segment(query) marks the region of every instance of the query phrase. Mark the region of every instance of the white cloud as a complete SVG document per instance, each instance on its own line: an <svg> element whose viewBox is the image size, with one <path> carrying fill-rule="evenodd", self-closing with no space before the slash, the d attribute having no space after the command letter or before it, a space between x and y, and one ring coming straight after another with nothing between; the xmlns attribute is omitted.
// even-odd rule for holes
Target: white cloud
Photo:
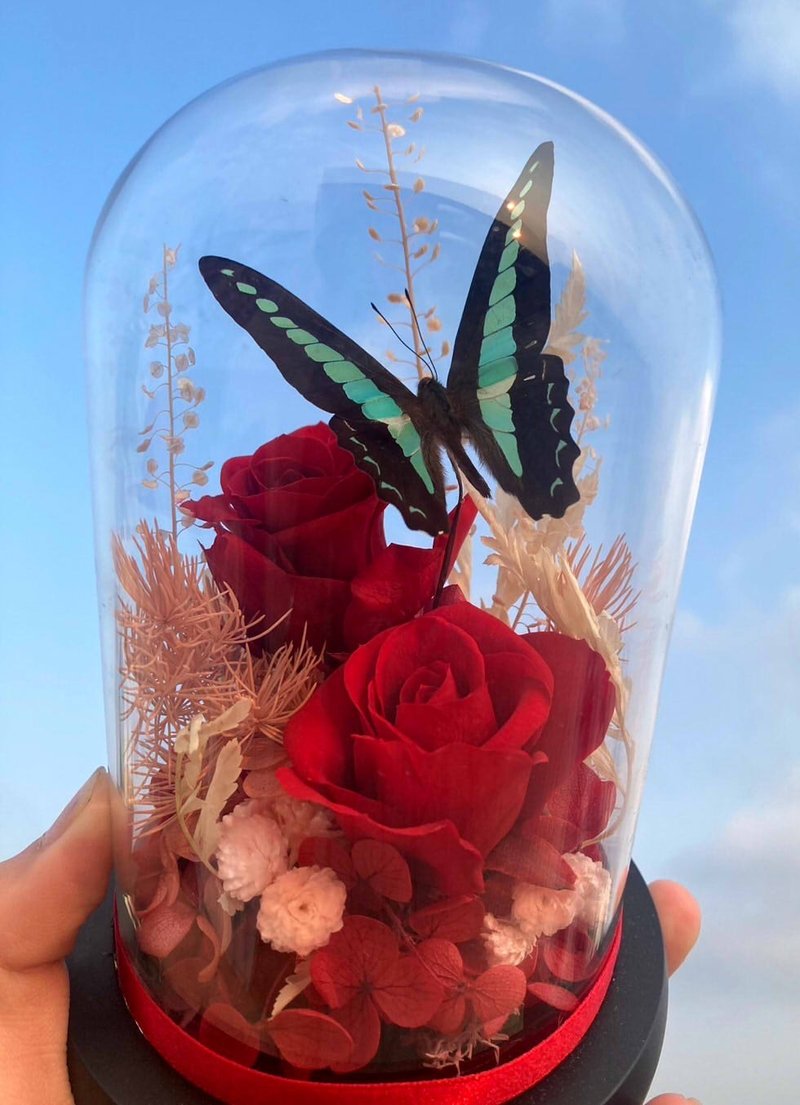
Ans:
<svg viewBox="0 0 800 1105"><path fill-rule="evenodd" d="M800 4L794 0L727 0L720 6L733 36L738 69L753 80L769 87L784 97L800 97Z"/></svg>
<svg viewBox="0 0 800 1105"><path fill-rule="evenodd" d="M654 1091L680 1090L704 1100L736 1105L768 1102L772 1105L796 1105L796 1028L800 1017L800 761L783 765L776 759L772 784L732 817L708 847L679 861L672 874L688 883L702 903L705 918L699 946L673 982L667 1041Z"/></svg>
<svg viewBox="0 0 800 1105"><path fill-rule="evenodd" d="M731 817L714 846L685 863L689 880L703 887L707 920L701 957L704 971L719 987L764 995L768 990L794 997L800 1011L797 981L800 976L800 767L800 762L780 766L771 786L762 790L758 800Z"/></svg>

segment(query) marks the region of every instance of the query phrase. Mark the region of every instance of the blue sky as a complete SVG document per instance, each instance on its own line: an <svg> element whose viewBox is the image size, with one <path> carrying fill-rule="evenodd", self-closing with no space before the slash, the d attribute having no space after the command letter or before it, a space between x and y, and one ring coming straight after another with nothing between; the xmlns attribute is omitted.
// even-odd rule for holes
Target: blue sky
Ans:
<svg viewBox="0 0 800 1105"><path fill-rule="evenodd" d="M800 233L797 176L800 154L800 9L794 0L676 0L668 5L630 0L493 0L326 4L212 3L60 4L34 0L4 13L0 30L0 95L5 106L0 192L3 398L0 635L1 855L11 853L45 828L60 805L106 755L102 723L81 337L82 269L95 219L119 172L154 129L192 97L236 73L290 55L341 46L437 50L471 54L541 74L588 97L622 121L669 167L700 219L717 262L725 312L725 349L716 416L687 564L636 848L644 874L685 877L705 902L708 916L704 947L675 986L674 1015L658 1085L729 1104L791 1101L788 1044L768 1022L799 1012L784 978L800 970L797 934L800 692L800 575L797 552L800 535L800 385L797 369ZM784 903L785 922L766 913L767 896ZM749 1040L757 1062L739 1060Z"/></svg>

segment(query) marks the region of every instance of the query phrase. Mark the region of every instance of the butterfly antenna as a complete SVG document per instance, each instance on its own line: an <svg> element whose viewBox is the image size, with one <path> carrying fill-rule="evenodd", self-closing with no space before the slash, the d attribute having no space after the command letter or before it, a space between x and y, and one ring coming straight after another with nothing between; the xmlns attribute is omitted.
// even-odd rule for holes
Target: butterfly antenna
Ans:
<svg viewBox="0 0 800 1105"><path fill-rule="evenodd" d="M464 489L460 472L457 465L453 463L453 467L458 489L458 502L455 508L452 522L449 533L443 560L433 600L433 609L439 605L442 593L448 577L453 566L450 559L453 559L454 547L459 525L461 511L464 499Z"/></svg>
<svg viewBox="0 0 800 1105"><path fill-rule="evenodd" d="M428 367L430 367L433 378L437 381L439 380L438 372L424 338L419 322L413 302L407 287L404 291L405 296L410 308L418 336L421 342L427 358Z"/></svg>
<svg viewBox="0 0 800 1105"><path fill-rule="evenodd" d="M373 302L369 304L375 312L390 329L398 340L412 355L417 356L416 350L403 339L393 325Z"/></svg>

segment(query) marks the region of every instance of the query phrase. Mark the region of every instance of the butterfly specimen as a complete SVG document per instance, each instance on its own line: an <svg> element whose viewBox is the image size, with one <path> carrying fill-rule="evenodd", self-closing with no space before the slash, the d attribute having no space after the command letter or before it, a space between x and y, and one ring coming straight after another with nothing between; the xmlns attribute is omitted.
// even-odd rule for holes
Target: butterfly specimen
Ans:
<svg viewBox="0 0 800 1105"><path fill-rule="evenodd" d="M199 261L200 272L219 303L271 358L287 381L311 402L333 415L329 423L340 443L374 479L380 497L399 508L407 526L435 535L448 529L443 451L483 496L490 496L489 487L463 447L466 438L501 488L517 498L531 518L559 517L580 497L571 473L579 449L569 432L574 413L567 398L568 384L561 358L543 352L551 325L550 272L547 249L547 215L553 180L553 143L545 142L535 150L492 223L478 259L455 340L446 386L439 381L431 362L431 375L420 380L416 394L357 344L277 282L242 264L209 255Z"/></svg>

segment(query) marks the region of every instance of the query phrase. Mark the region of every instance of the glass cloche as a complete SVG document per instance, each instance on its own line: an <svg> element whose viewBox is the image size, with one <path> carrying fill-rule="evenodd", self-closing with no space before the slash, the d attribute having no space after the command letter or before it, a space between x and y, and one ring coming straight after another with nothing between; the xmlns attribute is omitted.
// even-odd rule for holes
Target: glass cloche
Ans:
<svg viewBox="0 0 800 1105"><path fill-rule="evenodd" d="M89 257L86 312L98 557L110 757L129 820L117 894L118 945L128 973L167 1020L222 1061L304 1085L452 1079L497 1067L545 1039L585 1000L611 951L625 884L670 628L709 427L719 347L718 301L706 245L684 201L660 165L614 119L546 80L474 61L384 53L336 52L270 66L224 84L189 104L158 131L126 169L102 214Z"/></svg>

